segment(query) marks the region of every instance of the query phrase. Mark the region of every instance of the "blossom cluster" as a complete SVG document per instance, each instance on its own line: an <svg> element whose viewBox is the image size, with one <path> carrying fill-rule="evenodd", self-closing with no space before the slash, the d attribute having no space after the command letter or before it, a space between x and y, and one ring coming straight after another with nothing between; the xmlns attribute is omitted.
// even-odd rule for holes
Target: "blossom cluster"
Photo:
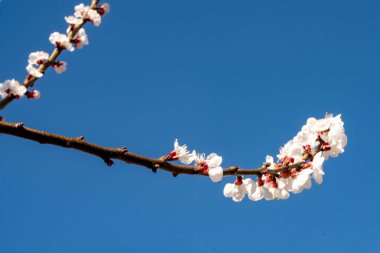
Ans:
<svg viewBox="0 0 380 253"><path fill-rule="evenodd" d="M344 152L344 149L347 144L347 137L345 133L343 122L340 115L334 116L329 114L323 119L309 118L298 134L280 149L280 154L277 155L278 161L274 163L274 159L271 155L266 157L266 161L264 165L265 169L262 169L257 177L257 182L247 177L246 179L241 176L237 176L235 182L226 184L224 191L224 195L233 199L234 201L239 202L247 195L250 200L257 201L262 199L269 200L289 198L291 192L295 194L302 192L305 189L310 189L312 185L311 176L318 185L322 183L324 174L323 167L324 161L331 157L335 157Z"/></svg>
<svg viewBox="0 0 380 253"><path fill-rule="evenodd" d="M26 92L26 87L19 84L19 82L13 79L11 80L7 80L3 82L5 83L0 83L0 96L3 98L7 97L8 95L12 95L17 98L22 97Z"/></svg>
<svg viewBox="0 0 380 253"><path fill-rule="evenodd" d="M250 178L245 178L239 174L239 169L236 170L236 179L234 183L227 183L224 188L224 195L231 198L236 202L242 201L247 194L250 200L257 201L262 199L269 200L289 198L291 192L295 194L302 192L305 189L310 189L312 184L311 177L316 183L321 184L323 180L324 172L323 167L324 161L331 157L335 157L344 152L344 149L347 144L347 140L341 115L335 116L328 114L325 118L321 119L309 118L306 123L294 138L284 145L277 156L278 160L275 162L273 157L268 155L262 168L257 170L252 170L252 174L257 175L257 182ZM213 152L206 157L204 153L200 154L195 151L190 152L186 145L179 146L178 140L175 140L173 151L164 158L168 161L172 161L177 160L186 165L188 165L194 162L194 172L206 175L208 175L213 182L219 182L223 179L222 157Z"/></svg>
<svg viewBox="0 0 380 253"><path fill-rule="evenodd" d="M86 21L93 23L95 27L101 25L101 17L110 11L110 7L108 2L96 7L86 6L82 3L75 7L73 16L64 17L69 26L65 35L58 32L54 32L49 36L49 40L59 51L66 50L71 52L75 50L75 48L81 48L85 45L89 45L88 37L84 28L81 28ZM53 67L58 74L63 73L67 67L67 62L63 61L55 61L56 56L54 57L43 51L38 51L30 53L27 66L26 67L28 74L26 81L30 80L32 78L41 78L44 74L44 70L49 66ZM11 80L7 80L0 84L0 96L4 98L10 95L14 96L15 98L19 98L25 95L28 98L32 98L36 99L40 97L39 91L35 90L31 91L27 91L25 86L21 84L17 81L13 79Z"/></svg>
<svg viewBox="0 0 380 253"><path fill-rule="evenodd" d="M194 162L194 169L196 173L199 173L204 175L208 175L213 182L220 182L223 177L223 170L221 166L222 161L222 157L213 152L206 157L205 153L197 153L194 149L191 153L188 149L186 145L179 146L177 138L174 143L174 149L166 158L167 161L172 161L177 160L186 165L188 165Z"/></svg>

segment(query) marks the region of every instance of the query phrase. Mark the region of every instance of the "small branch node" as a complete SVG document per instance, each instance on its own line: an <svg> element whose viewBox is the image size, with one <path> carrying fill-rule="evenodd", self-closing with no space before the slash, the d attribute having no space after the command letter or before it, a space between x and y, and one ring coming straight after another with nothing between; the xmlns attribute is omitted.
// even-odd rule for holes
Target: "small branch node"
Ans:
<svg viewBox="0 0 380 253"><path fill-rule="evenodd" d="M127 147L124 146L117 149L124 153L128 153L129 152Z"/></svg>
<svg viewBox="0 0 380 253"><path fill-rule="evenodd" d="M15 124L16 128L23 128L24 127L24 123L22 122L17 123Z"/></svg>
<svg viewBox="0 0 380 253"><path fill-rule="evenodd" d="M168 162L169 157L167 154L166 156L162 156L158 159L166 163Z"/></svg>
<svg viewBox="0 0 380 253"><path fill-rule="evenodd" d="M79 136L75 138L77 140L82 141L86 138L83 136Z"/></svg>
<svg viewBox="0 0 380 253"><path fill-rule="evenodd" d="M109 158L105 158L103 159L107 166L112 167L110 166L114 165L114 162Z"/></svg>
<svg viewBox="0 0 380 253"><path fill-rule="evenodd" d="M153 173L157 173L157 170L162 166L160 164L154 163L153 162L153 167L152 165L151 169Z"/></svg>

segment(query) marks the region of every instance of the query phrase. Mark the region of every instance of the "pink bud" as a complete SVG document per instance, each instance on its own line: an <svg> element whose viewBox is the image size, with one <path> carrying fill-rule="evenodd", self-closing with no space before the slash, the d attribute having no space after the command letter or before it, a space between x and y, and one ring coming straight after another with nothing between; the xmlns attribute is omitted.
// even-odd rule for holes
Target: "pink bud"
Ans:
<svg viewBox="0 0 380 253"><path fill-rule="evenodd" d="M26 92L26 95L29 100L30 99L39 99L40 97L40 92L37 90L32 90L34 91Z"/></svg>
<svg viewBox="0 0 380 253"><path fill-rule="evenodd" d="M243 176L237 176L236 179L235 183L234 181L235 185L239 186L239 185L243 184L242 177Z"/></svg>

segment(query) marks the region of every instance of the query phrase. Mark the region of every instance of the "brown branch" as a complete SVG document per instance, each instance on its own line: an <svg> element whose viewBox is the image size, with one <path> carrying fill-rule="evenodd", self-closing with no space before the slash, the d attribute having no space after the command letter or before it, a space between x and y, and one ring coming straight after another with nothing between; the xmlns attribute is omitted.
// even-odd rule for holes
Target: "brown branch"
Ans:
<svg viewBox="0 0 380 253"><path fill-rule="evenodd" d="M130 153L126 147L116 148L109 148L91 143L84 140L84 136L80 136L75 138L63 136L26 127L23 123L15 123L5 122L0 120L0 133L11 135L35 141L41 144L49 144L77 150L99 157L109 166L113 165L112 159L120 160L130 164L134 164L145 167L155 172L158 170L170 171L174 177L180 174L197 175L205 176L205 174L200 173L197 167L172 164L167 161L167 156L163 156L157 159L146 157L136 154ZM260 168L254 169L242 169L238 166L232 166L224 169L223 174L225 176L233 176L252 175L259 176L268 173L274 176L278 176L278 173L292 170L293 169L301 170L308 161L312 161L314 155L306 153L303 157L303 161L292 164L284 164L277 168L272 170L266 169L271 165L268 163L264 163ZM322 150L322 139L320 139L320 144L315 153L316 153Z"/></svg>
<svg viewBox="0 0 380 253"><path fill-rule="evenodd" d="M42 73L43 73L50 67L52 63L54 63L63 50L57 47L56 47L50 55L49 59L44 63L39 66L38 71ZM70 30L67 36L70 41L72 41L74 37L77 33L84 25L87 21L85 18L82 23ZM7 105L13 101L16 97L11 94L12 95L9 95L5 98L0 101L0 110L4 109ZM33 86L36 80L40 79L36 77L31 77L27 76L24 80L22 85L28 88ZM91 10L96 8L99 1L100 0L93 0L90 6Z"/></svg>
<svg viewBox="0 0 380 253"><path fill-rule="evenodd" d="M155 172L158 170L170 171L174 177L180 174L199 175L203 176L205 175L198 172L195 167L172 164L167 162L164 157L156 159L146 157L128 152L128 151L125 147L119 148L110 148L101 146L88 142L84 141L84 137L80 136L76 138L67 137L34 129L25 127L23 123L12 123L0 121L0 133L11 135L38 142L41 144L50 144L67 148L78 150L98 157L105 161L107 165L112 165L113 163L111 159L115 159L145 167ZM233 175L261 175L263 170L267 167L264 165L258 169L241 169L237 166L232 166L224 170L224 176Z"/></svg>

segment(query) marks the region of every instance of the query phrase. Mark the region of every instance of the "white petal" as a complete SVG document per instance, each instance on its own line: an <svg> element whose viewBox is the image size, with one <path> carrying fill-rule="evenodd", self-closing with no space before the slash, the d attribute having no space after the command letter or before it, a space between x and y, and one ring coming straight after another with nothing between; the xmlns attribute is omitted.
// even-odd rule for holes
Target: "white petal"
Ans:
<svg viewBox="0 0 380 253"><path fill-rule="evenodd" d="M221 165L222 161L222 157L217 155L216 153L211 153L211 154L207 156L206 160L209 167L217 167Z"/></svg>
<svg viewBox="0 0 380 253"><path fill-rule="evenodd" d="M174 144L174 150L177 150L179 146L178 139L175 139Z"/></svg>
<svg viewBox="0 0 380 253"><path fill-rule="evenodd" d="M273 190L270 190L274 188L269 189L261 188L263 189L262 193L266 201L267 200L272 200L274 199Z"/></svg>
<svg viewBox="0 0 380 253"><path fill-rule="evenodd" d="M246 192L247 194L251 194L255 192L256 190L256 182L254 181L250 178L245 178L247 179L243 179L243 185L245 186Z"/></svg>
<svg viewBox="0 0 380 253"><path fill-rule="evenodd" d="M219 182L222 180L223 176L223 169L220 167L215 167L217 168L213 168L209 169L208 173L210 178L214 183Z"/></svg>
<svg viewBox="0 0 380 253"><path fill-rule="evenodd" d="M192 163L196 158L197 157L196 154L195 149L192 153L184 155L178 157L178 160L184 164L188 165Z"/></svg>
<svg viewBox="0 0 380 253"><path fill-rule="evenodd" d="M29 64L30 65L27 65L26 69L30 75L31 75L38 78L42 77L43 75L42 73L37 70L39 69L36 69L33 65Z"/></svg>
<svg viewBox="0 0 380 253"><path fill-rule="evenodd" d="M258 201L262 199L263 197L262 193L260 192L262 192L261 188L263 187L256 187L255 193L254 191L253 193L248 195L248 198L253 201Z"/></svg>
<svg viewBox="0 0 380 253"><path fill-rule="evenodd" d="M323 181L323 174L316 172L314 172L313 175L313 177L316 183L321 184Z"/></svg>
<svg viewBox="0 0 380 253"><path fill-rule="evenodd" d="M240 185L241 186L236 186L233 191L233 198L232 196L233 201L238 202L239 202L243 200L245 196L245 194L246 193L242 192L242 186Z"/></svg>
<svg viewBox="0 0 380 253"><path fill-rule="evenodd" d="M288 199L290 195L288 191L281 189L283 190L280 190L278 197L281 199Z"/></svg>
<svg viewBox="0 0 380 253"><path fill-rule="evenodd" d="M227 183L224 188L223 193L225 197L232 197L233 195L233 191L235 187L235 184L229 183Z"/></svg>
<svg viewBox="0 0 380 253"><path fill-rule="evenodd" d="M310 178L306 181L306 182L303 188L308 189L310 189L312 185Z"/></svg>
<svg viewBox="0 0 380 253"><path fill-rule="evenodd" d="M238 202L240 202L244 199L245 195L245 194L240 193L238 194L237 194L232 197L233 201Z"/></svg>

